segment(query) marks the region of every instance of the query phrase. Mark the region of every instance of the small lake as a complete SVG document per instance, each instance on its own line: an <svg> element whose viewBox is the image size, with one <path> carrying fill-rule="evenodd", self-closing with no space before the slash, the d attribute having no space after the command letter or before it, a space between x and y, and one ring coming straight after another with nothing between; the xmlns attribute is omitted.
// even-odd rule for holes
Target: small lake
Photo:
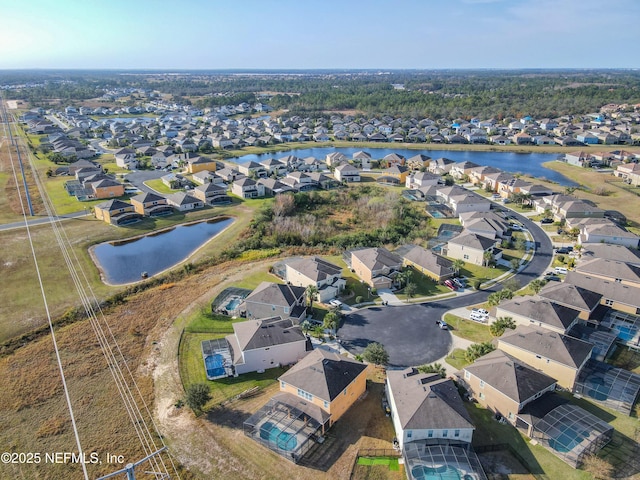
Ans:
<svg viewBox="0 0 640 480"><path fill-rule="evenodd" d="M361 148L351 147L345 148L324 147L320 148L299 149L263 154L254 154L246 155L229 160L242 164L252 161L258 162L270 158L281 158L288 155L293 155L300 158L313 157L323 161L328 153L341 152L349 158L356 152L363 150L371 154L373 159L381 159L388 154L395 153L402 155L407 159L418 154L424 154L434 159L445 157L457 162L468 161L485 166L493 166L507 172L528 174L534 177L553 181L564 186L578 186L575 182L556 172L542 166L543 163L556 160L560 154L554 153L526 153L504 152L432 150L416 150L397 148Z"/></svg>
<svg viewBox="0 0 640 480"><path fill-rule="evenodd" d="M230 218L217 221L205 221L189 225L182 225L169 230L121 243L103 243L95 246L93 251L96 261L104 276L106 282L116 285L130 283L141 280L142 271L152 276L172 267L186 259L195 251L230 225L234 220Z"/></svg>

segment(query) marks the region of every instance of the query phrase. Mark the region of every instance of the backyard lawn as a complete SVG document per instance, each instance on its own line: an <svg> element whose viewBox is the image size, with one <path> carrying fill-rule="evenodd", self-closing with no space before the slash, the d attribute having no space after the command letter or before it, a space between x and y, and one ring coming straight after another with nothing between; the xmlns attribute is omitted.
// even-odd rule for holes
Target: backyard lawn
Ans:
<svg viewBox="0 0 640 480"><path fill-rule="evenodd" d="M204 306L192 316L185 328L181 339L179 351L179 368L182 383L185 387L190 384L204 382L208 384L211 390L211 399L207 406L216 405L256 386L264 388L274 383L284 370L280 368L270 369L261 374L251 373L237 377L226 378L213 381L207 381L201 349L201 341L225 337L233 332L232 324L245 319L234 319L221 315L210 314Z"/></svg>

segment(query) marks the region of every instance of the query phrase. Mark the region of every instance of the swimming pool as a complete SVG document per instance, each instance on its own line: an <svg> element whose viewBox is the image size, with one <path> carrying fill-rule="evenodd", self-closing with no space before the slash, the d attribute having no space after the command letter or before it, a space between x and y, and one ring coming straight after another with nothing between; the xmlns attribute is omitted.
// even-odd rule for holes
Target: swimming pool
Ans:
<svg viewBox="0 0 640 480"><path fill-rule="evenodd" d="M215 378L223 376L226 376L226 370L224 367L224 357L219 354L212 355L206 356L204 360L208 378Z"/></svg>
<svg viewBox="0 0 640 480"><path fill-rule="evenodd" d="M224 307L226 311L231 312L235 310L240 304L243 300L239 297L234 297L227 303L228 304Z"/></svg>
<svg viewBox="0 0 640 480"><path fill-rule="evenodd" d="M448 465L444 465L437 467L431 467L424 465L416 465L411 470L412 476L417 480L462 480L470 477L466 475L463 477L459 471L459 470L452 466Z"/></svg>
<svg viewBox="0 0 640 480"><path fill-rule="evenodd" d="M632 341L637 333L637 328L618 325L614 325L613 328L617 333L618 338L626 342Z"/></svg>
<svg viewBox="0 0 640 480"><path fill-rule="evenodd" d="M565 453L571 451L585 439L589 435L589 431L578 432L570 428L566 428L558 437L549 440L549 446L560 453Z"/></svg>
<svg viewBox="0 0 640 480"><path fill-rule="evenodd" d="M297 439L295 434L284 432L282 431L271 422L265 422L260 429L260 438L267 440L271 443L277 445L278 450L291 451L297 447Z"/></svg>

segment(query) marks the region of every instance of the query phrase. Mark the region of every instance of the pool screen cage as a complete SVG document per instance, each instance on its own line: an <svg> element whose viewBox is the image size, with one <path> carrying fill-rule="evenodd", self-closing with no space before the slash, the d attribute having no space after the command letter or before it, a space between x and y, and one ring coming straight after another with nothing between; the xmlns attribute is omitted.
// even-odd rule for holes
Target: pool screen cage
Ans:
<svg viewBox="0 0 640 480"><path fill-rule="evenodd" d="M409 475L410 480L416 480L412 473L413 468L421 465L430 468L437 469L446 466L455 468L460 473L460 478L467 480L488 480L477 456L470 444L465 444L461 443L457 445L447 444L430 444L426 441L415 441L413 442L405 443L403 447L403 454L407 471Z"/></svg>
<svg viewBox="0 0 640 480"><path fill-rule="evenodd" d="M561 459L574 468L578 468L586 456L596 453L611 440L613 433L613 427L604 421L574 404L567 403L559 406L552 410L534 425L532 437Z"/></svg>
<svg viewBox="0 0 640 480"><path fill-rule="evenodd" d="M226 311L225 306L234 298L240 298L244 300L252 291L252 290L234 287L230 287L225 289L212 301L211 308L213 313L217 313L228 314L233 313Z"/></svg>
<svg viewBox="0 0 640 480"><path fill-rule="evenodd" d="M630 416L640 391L640 375L618 368L606 363L593 360L589 360L581 371L574 388L574 392L594 400L608 407Z"/></svg>
<svg viewBox="0 0 640 480"><path fill-rule="evenodd" d="M318 407L311 405L289 394L281 394L273 397L258 411L245 421L243 426L245 435L284 457L296 463L317 443L322 443L324 431L329 425L329 415ZM270 432L276 432L275 436Z"/></svg>

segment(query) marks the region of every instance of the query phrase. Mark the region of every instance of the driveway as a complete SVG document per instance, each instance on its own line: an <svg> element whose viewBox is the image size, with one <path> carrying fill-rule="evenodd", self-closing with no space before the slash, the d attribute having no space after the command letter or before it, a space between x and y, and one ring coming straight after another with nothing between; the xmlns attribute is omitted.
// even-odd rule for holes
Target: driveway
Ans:
<svg viewBox="0 0 640 480"><path fill-rule="evenodd" d="M158 179L167 174L167 172L162 170L142 170L129 173L125 177L128 181L136 187L143 192L152 193L159 193L143 184L145 183L143 182L154 179Z"/></svg>
<svg viewBox="0 0 640 480"><path fill-rule="evenodd" d="M438 328L434 323L450 310L484 302L489 294L502 288L501 284L496 284L488 289L446 299L421 304L393 305L363 309L345 316L338 332L343 347L353 354L360 354L369 342L377 342L383 344L390 358L389 367L396 368L431 363L444 357L452 347L451 334ZM536 251L532 260L513 277L523 286L542 275L549 268L553 255L552 243L548 235L536 224L524 216L514 212L508 212L528 229L532 236Z"/></svg>

